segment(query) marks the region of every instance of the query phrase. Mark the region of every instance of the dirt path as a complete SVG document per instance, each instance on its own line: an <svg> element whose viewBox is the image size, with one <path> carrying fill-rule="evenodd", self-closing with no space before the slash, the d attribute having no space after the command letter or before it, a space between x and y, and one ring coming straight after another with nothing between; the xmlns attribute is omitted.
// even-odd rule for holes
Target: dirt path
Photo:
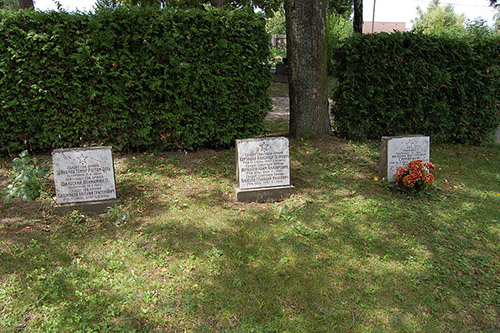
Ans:
<svg viewBox="0 0 500 333"><path fill-rule="evenodd" d="M266 120L287 119L288 121L289 117L289 98L287 97L271 97L271 98L273 102L273 110L266 115Z"/></svg>

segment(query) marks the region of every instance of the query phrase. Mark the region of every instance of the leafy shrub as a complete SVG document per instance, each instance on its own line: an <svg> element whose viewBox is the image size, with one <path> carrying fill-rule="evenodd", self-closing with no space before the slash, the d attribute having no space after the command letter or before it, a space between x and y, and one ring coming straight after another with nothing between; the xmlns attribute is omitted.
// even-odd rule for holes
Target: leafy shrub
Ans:
<svg viewBox="0 0 500 333"><path fill-rule="evenodd" d="M0 133L0 153L10 153L26 149L35 150L92 145L113 145L116 150L216 147L229 145L235 138L249 136L261 131L263 119L271 104L266 92L270 81L269 66L266 62L269 51L264 19L260 15L236 11L204 10L171 11L163 10L118 8L114 10L102 10L95 14L26 11L14 12L0 11Z"/></svg>
<svg viewBox="0 0 500 333"><path fill-rule="evenodd" d="M333 13L327 13L326 20L326 35L327 49L328 59L327 66L328 74L331 75L334 70L334 56L335 49L339 48L345 40L346 41L353 33L353 26L352 22L349 18L344 15Z"/></svg>
<svg viewBox="0 0 500 333"><path fill-rule="evenodd" d="M40 179L46 178L49 174L50 170L46 167L40 167L36 158L30 157L28 151L23 151L19 156L13 159L12 164L12 168L9 173L8 180L9 185L2 191L5 196L6 202L10 202L14 197L19 197L26 201L33 201L40 197L42 190Z"/></svg>
<svg viewBox="0 0 500 333"><path fill-rule="evenodd" d="M384 135L424 134L432 136L433 141L478 144L488 141L500 123L500 38L481 38L472 40L407 33L398 33L390 34L379 34L354 35L340 47L335 50L334 59L336 63L335 73L339 83L333 96L335 102L332 108L336 131L346 138L355 139L379 139Z"/></svg>

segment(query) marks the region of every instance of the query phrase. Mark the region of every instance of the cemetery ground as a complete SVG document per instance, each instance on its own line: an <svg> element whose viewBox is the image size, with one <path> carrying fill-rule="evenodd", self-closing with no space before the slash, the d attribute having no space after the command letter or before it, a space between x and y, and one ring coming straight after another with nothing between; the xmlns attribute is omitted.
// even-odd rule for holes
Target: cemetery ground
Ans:
<svg viewBox="0 0 500 333"><path fill-rule="evenodd" d="M235 175L234 149L148 153L115 153L116 179L121 205L102 215L88 216L76 212L60 217L53 213L54 182L44 181L48 194L35 202L25 203L19 200L0 204L0 331L190 331L197 332L220 331L358 332L381 331L500 331L500 145L494 144L477 147L431 144L431 160L437 167L435 188L427 193L415 195L394 192L380 181L376 181L380 142L358 143L331 137L320 140L290 140L291 179L296 191L290 198L278 203L240 203L235 201L233 190ZM270 136L287 134L287 122L278 119L267 123ZM4 158L0 162L0 188L5 186L9 160ZM50 155L39 155L42 164L49 165ZM128 211L130 218L121 221Z"/></svg>

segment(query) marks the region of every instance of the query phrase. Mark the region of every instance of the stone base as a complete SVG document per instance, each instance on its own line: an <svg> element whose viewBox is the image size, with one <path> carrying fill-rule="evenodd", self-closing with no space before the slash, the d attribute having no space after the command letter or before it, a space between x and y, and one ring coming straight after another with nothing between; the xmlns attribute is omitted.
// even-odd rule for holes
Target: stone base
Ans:
<svg viewBox="0 0 500 333"><path fill-rule="evenodd" d="M83 202L67 204L57 204L54 209L55 215L65 215L70 213L75 210L85 214L102 214L108 209L106 208L121 204L119 199L113 199L111 200L101 201L87 202Z"/></svg>
<svg viewBox="0 0 500 333"><path fill-rule="evenodd" d="M294 190L294 185L270 187L251 189L241 189L236 185L234 185L235 192L237 201L242 202L271 202L280 201L290 197Z"/></svg>

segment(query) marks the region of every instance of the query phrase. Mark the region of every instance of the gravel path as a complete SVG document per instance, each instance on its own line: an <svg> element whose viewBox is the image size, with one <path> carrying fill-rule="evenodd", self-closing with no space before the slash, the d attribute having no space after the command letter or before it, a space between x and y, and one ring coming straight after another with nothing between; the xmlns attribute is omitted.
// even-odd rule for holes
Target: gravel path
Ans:
<svg viewBox="0 0 500 333"><path fill-rule="evenodd" d="M266 120L286 119L289 120L289 98L287 97L271 97L271 98L273 102L273 110L266 115Z"/></svg>
<svg viewBox="0 0 500 333"><path fill-rule="evenodd" d="M266 116L266 120L270 120L283 119L289 120L289 98L287 97L271 97L271 98L273 102L273 110ZM500 144L500 128L499 126L497 133L497 138L496 142Z"/></svg>

